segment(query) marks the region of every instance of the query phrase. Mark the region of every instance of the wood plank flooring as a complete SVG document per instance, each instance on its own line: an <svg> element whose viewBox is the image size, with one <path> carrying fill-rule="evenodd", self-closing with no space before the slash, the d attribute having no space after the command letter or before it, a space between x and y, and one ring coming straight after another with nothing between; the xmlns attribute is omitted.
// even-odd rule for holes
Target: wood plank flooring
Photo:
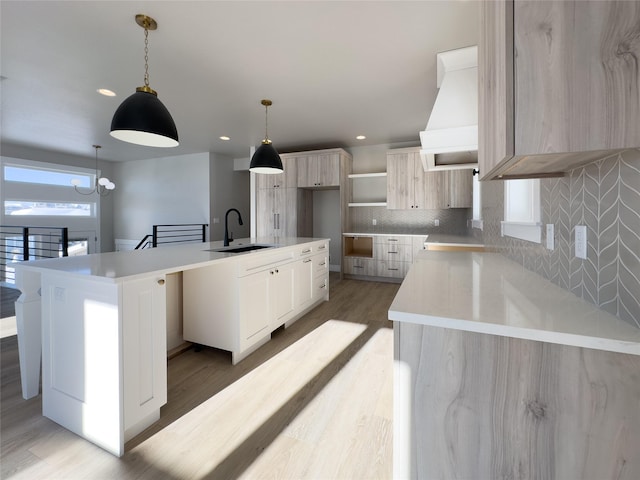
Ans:
<svg viewBox="0 0 640 480"><path fill-rule="evenodd" d="M161 409L161 420L129 442L124 456L118 459L41 416L41 397L26 401L21 398L16 337L1 340L2 381L1 402L1 478L24 479L54 478L75 479L231 479L235 478L326 479L392 478L392 396L393 334L386 313L398 289L398 284L341 280L332 273L330 299L286 329L275 331L270 342L236 366L232 366L227 352L206 348L198 352L190 350L169 360L168 404Z"/></svg>

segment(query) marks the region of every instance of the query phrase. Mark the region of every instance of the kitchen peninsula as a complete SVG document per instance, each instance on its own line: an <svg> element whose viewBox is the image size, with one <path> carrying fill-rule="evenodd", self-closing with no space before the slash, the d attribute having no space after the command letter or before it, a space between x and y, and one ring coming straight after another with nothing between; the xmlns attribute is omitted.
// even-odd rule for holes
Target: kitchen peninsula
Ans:
<svg viewBox="0 0 640 480"><path fill-rule="evenodd" d="M640 477L640 330L605 312L497 253L422 251L418 255L389 310L389 318L394 321L394 478L606 478L635 479Z"/></svg>
<svg viewBox="0 0 640 480"><path fill-rule="evenodd" d="M238 292L226 300L230 303L241 303L244 286L250 285L253 293L251 304L255 307L250 316L237 315L234 324L227 323L227 337L232 338L226 348L232 351L235 362L267 341L278 320L288 325L319 303L328 299L328 238L260 238L238 240L230 247L223 247L221 242L181 245L128 252L116 252L27 262L16 265L16 283L22 294L16 303L21 376L24 398L30 398L38 394L40 359L42 355L43 415L119 457L124 453L124 444L159 418L160 408L167 400L166 333L167 278L174 273L203 271L210 275L214 266L224 266L225 283L238 285ZM277 317L271 313L283 304L272 305L268 291L261 293L258 289L268 289L272 284L289 290L290 308L285 316ZM185 331L190 329L189 311L185 309ZM287 270L287 276L275 275L280 270ZM197 342L200 331L192 340Z"/></svg>

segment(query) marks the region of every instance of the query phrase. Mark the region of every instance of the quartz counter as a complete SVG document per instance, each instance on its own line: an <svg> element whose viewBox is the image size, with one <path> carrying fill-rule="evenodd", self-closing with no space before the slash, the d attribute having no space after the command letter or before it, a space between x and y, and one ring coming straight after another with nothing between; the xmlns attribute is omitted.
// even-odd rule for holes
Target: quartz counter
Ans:
<svg viewBox="0 0 640 480"><path fill-rule="evenodd" d="M389 310L391 320L532 340L640 355L640 330L591 304L499 254L494 253L421 251L417 256Z"/></svg>

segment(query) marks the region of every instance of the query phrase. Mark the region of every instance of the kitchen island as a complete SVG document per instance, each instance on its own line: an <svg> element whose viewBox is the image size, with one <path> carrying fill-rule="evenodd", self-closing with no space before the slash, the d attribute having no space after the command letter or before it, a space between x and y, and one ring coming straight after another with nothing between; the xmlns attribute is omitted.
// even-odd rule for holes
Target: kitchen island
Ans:
<svg viewBox="0 0 640 480"><path fill-rule="evenodd" d="M215 265L226 265L228 274L252 278L252 265L257 276L266 268L288 265L314 257L328 256L328 238L261 238L236 240L232 247L258 245L265 248L233 253L219 242L182 245L130 252L118 252L26 262L16 265L16 284L22 293L16 304L21 375L24 398L30 398L38 394L40 358L42 362L43 415L118 456L124 454L124 443L156 421L167 396L166 365L166 280L171 274L207 269ZM314 296L315 303L303 304L308 309L328 298L328 270L324 279L321 271L314 277L290 279L297 282L324 280L323 296ZM249 349L269 338L271 330L266 328L251 343L242 345ZM260 307L267 312L271 306L267 304Z"/></svg>
<svg viewBox="0 0 640 480"><path fill-rule="evenodd" d="M394 321L394 478L640 478L640 330L603 311L496 253L423 251L418 254L389 311L389 318Z"/></svg>

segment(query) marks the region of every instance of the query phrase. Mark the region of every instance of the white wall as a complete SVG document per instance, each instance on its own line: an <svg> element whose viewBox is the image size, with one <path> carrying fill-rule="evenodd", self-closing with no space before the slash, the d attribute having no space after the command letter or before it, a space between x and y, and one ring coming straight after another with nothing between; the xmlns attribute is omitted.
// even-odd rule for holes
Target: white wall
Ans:
<svg viewBox="0 0 640 480"><path fill-rule="evenodd" d="M138 240L151 233L153 224L169 224L188 223L201 224L210 222L209 189L209 152L145 160L123 162L115 165L114 180L117 186L114 202L114 238Z"/></svg>

